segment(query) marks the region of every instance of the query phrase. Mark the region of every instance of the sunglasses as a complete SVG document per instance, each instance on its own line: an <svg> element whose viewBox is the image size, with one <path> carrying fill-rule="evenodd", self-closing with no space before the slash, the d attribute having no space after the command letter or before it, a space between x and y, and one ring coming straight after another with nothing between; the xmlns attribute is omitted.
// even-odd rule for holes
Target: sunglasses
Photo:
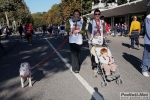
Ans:
<svg viewBox="0 0 150 100"><path fill-rule="evenodd" d="M99 14L93 14L96 15L101 15Z"/></svg>

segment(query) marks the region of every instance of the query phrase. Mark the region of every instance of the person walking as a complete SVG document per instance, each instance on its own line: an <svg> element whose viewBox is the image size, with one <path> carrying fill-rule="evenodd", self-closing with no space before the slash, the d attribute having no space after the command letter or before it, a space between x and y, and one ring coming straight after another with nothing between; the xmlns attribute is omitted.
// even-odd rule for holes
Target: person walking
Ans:
<svg viewBox="0 0 150 100"><path fill-rule="evenodd" d="M130 29L129 36L131 40L131 45L130 49L134 49L134 41L136 41L136 43L139 49L140 49L139 39L139 35L141 31L141 26L139 21L137 21L137 17L135 15L131 24Z"/></svg>
<svg viewBox="0 0 150 100"><path fill-rule="evenodd" d="M53 28L54 36L55 34L55 39L57 39L58 33L58 24L54 24Z"/></svg>
<svg viewBox="0 0 150 100"><path fill-rule="evenodd" d="M0 29L0 47L2 51L3 53L4 51L4 47L2 43L1 42L2 29Z"/></svg>
<svg viewBox="0 0 150 100"><path fill-rule="evenodd" d="M83 42L82 38L82 34L86 33L85 32L85 29L82 28L85 28L83 24L84 24L83 21L84 20L80 18L81 14L79 10L74 10L73 15L69 21L66 26L67 27L66 31L68 32L70 36L69 37L69 41L71 53L72 70L74 73L79 73L81 65L80 57L81 47L81 46Z"/></svg>
<svg viewBox="0 0 150 100"><path fill-rule="evenodd" d="M99 9L96 9L94 12L94 19L90 21L90 22L88 26L88 33L87 31L88 35L88 36L90 40L95 40L93 39L99 38L98 42L99 41L101 41L101 44L103 44L104 37L106 36L106 33L103 33L106 31L103 31L107 28L105 28L105 24L104 20L100 19L100 17L101 13ZM91 64L92 68L94 71L94 77L96 77L97 73L97 65L95 61L95 57L92 53L91 56ZM93 51L92 47L93 46L89 44L89 48L91 52Z"/></svg>
<svg viewBox="0 0 150 100"><path fill-rule="evenodd" d="M124 24L124 35L127 36L128 32L128 26L125 22Z"/></svg>
<svg viewBox="0 0 150 100"><path fill-rule="evenodd" d="M47 30L46 25L44 25L42 26L43 32L43 36L45 36L46 32L46 28Z"/></svg>
<svg viewBox="0 0 150 100"><path fill-rule="evenodd" d="M66 27L64 22L62 22L62 24L60 26L60 34L62 37L63 38L64 38L65 30Z"/></svg>
<svg viewBox="0 0 150 100"><path fill-rule="evenodd" d="M20 41L22 41L22 38L23 28L22 24L20 24L19 29L20 37Z"/></svg>
<svg viewBox="0 0 150 100"><path fill-rule="evenodd" d="M8 26L6 26L6 36L5 37L6 39L10 37L10 30Z"/></svg>
<svg viewBox="0 0 150 100"><path fill-rule="evenodd" d="M116 37L118 26L118 24L115 24L114 29L114 37Z"/></svg>
<svg viewBox="0 0 150 100"><path fill-rule="evenodd" d="M28 41L30 47L31 45L32 47L32 37L33 27L30 25L28 24L30 23L26 23L25 30L26 37Z"/></svg>
<svg viewBox="0 0 150 100"><path fill-rule="evenodd" d="M145 20L144 24L145 22L145 29L144 44L144 49L142 61L141 67L142 65L142 73L145 77L149 77L148 70L149 72L150 66L150 7L149 7L147 12L147 16L146 16Z"/></svg>

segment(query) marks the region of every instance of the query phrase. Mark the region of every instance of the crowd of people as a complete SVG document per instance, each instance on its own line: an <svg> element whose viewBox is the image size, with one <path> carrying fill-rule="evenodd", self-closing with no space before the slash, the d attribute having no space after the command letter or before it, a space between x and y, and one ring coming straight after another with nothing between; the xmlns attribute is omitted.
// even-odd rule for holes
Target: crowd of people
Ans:
<svg viewBox="0 0 150 100"><path fill-rule="evenodd" d="M70 35L69 40L71 51L72 65L72 69L75 73L79 73L81 64L80 61L80 54L82 42L82 35L81 31L83 31L84 23L86 23L85 29L86 31L87 36L89 40L94 41L102 45L105 44L105 40L107 39L107 35L109 32L108 27L109 27L107 23L105 22L104 17L105 16L101 16L101 14L100 10L96 9L94 12L94 19L89 21L88 21L89 19L86 21L80 17L80 12L75 10L74 13L74 15L69 21L71 30L68 31L69 35ZM114 36L116 36L116 33L120 33L120 36L129 36L129 37L131 40L131 45L130 49L134 49L134 40L139 48L140 50L139 37L139 36L141 32L141 23L138 21L136 16L135 15L129 29L127 24L125 23L121 25L122 24L116 24L113 30L114 30ZM149 56L150 52L149 41L150 41L149 36L150 33L149 28L149 17L150 11L147 15L147 18L146 16L144 24L145 26L145 33L144 31L145 37L144 39L145 43L143 56L142 65L142 73L145 77L149 77L148 73L149 67L150 69L149 63L150 61ZM103 66L106 73L107 72L108 72L107 79L110 80L113 78L115 74L112 74L110 77L110 73L108 71L108 67L112 72L115 70L115 66L111 65L109 61L108 61L107 65ZM97 66L95 62L92 53L91 55L91 62L92 68L94 71L94 76L95 76L97 72ZM91 50L91 45L89 45L89 49ZM104 67L108 66L107 67L107 68ZM107 51L106 49L105 51Z"/></svg>
<svg viewBox="0 0 150 100"><path fill-rule="evenodd" d="M56 24L42 25L42 26L38 28L34 28L28 23L27 22L25 26L20 25L18 29L18 30L20 34L20 41L22 41L22 33L25 33L25 39L27 39L30 47L31 45L32 47L32 34L34 34L34 32L39 32L43 33L43 37L48 32L50 37L51 37L53 32L55 38L56 40L58 36L58 32L64 39L64 35L67 31L69 37L69 41L71 53L72 69L75 73L79 73L81 64L80 60L80 56L81 46L83 42L83 39L84 33L85 35L88 40L93 41L103 46L105 45L105 42L107 38L107 36L110 32L113 33L114 38L118 32L120 36L129 36L131 40L131 45L130 49L134 49L134 40L139 48L140 48L139 39L139 35L141 32L141 24L138 20L137 22L137 18L135 15L132 22L130 28L129 27L126 23L122 24L115 24L114 28L112 29L109 24L105 21L104 16L101 16L101 14L100 10L96 9L94 12L94 19L92 20L81 17L81 14L79 10L75 10L73 13L73 15L69 20L69 21L65 23L63 21L60 25ZM142 64L143 68L142 71L143 75L147 77L149 76L147 72L149 68L149 59L147 55L149 55L150 48L149 45L149 30L147 25L149 25L149 23L144 23L145 27L145 44L143 57ZM114 69L112 70L113 72L115 67L113 64L111 67L109 61L107 66L104 64L104 70L107 72L108 76L108 80L111 80L110 76L111 77L115 77L110 75L107 68L105 68L105 66L109 67L109 69ZM96 65L92 53L91 55L91 62L92 68L94 71L94 75L96 75ZM0 45L0 47L3 51L4 49L1 42ZM102 51L104 52L100 51L102 54L103 56L104 54L107 50ZM148 21L149 21L149 15L148 15L145 20ZM91 50L91 45L89 45L89 49ZM6 27L6 31L10 32L10 30L8 31Z"/></svg>
<svg viewBox="0 0 150 100"><path fill-rule="evenodd" d="M64 39L64 36L66 27L65 22L60 23L62 24L56 24L42 25L41 27L33 29L36 31L34 32L39 32L43 33L43 37L47 32L51 38L52 34L53 32L55 36L55 39L57 39L59 32L60 34Z"/></svg>

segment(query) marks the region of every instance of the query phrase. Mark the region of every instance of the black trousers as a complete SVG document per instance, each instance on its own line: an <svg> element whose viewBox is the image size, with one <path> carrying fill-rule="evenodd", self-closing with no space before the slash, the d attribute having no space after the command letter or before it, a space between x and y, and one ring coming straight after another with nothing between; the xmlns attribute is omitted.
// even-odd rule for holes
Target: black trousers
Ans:
<svg viewBox="0 0 150 100"><path fill-rule="evenodd" d="M70 43L71 54L72 68L73 71L80 71L81 62L80 61L80 57L81 45L79 45L75 43Z"/></svg>
<svg viewBox="0 0 150 100"><path fill-rule="evenodd" d="M0 37L0 47L3 51L4 49L4 47L2 43L1 42L1 35Z"/></svg>

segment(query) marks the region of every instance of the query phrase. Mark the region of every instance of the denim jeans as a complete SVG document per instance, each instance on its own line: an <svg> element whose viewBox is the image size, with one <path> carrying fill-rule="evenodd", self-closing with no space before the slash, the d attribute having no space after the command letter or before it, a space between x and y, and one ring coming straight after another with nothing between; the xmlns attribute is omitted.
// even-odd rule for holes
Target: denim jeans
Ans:
<svg viewBox="0 0 150 100"><path fill-rule="evenodd" d="M139 38L138 31L133 31L131 35L131 48L134 48L134 40L139 47Z"/></svg>
<svg viewBox="0 0 150 100"><path fill-rule="evenodd" d="M128 30L124 30L124 34L127 35L128 34Z"/></svg>
<svg viewBox="0 0 150 100"><path fill-rule="evenodd" d="M117 30L114 30L114 36L116 36L117 32Z"/></svg>
<svg viewBox="0 0 150 100"><path fill-rule="evenodd" d="M142 61L141 67L142 65L142 72L148 72L148 71L150 67L150 44L146 44L144 45L144 49Z"/></svg>
<svg viewBox="0 0 150 100"><path fill-rule="evenodd" d="M57 38L58 32L58 30L54 30L54 34L55 38Z"/></svg>

